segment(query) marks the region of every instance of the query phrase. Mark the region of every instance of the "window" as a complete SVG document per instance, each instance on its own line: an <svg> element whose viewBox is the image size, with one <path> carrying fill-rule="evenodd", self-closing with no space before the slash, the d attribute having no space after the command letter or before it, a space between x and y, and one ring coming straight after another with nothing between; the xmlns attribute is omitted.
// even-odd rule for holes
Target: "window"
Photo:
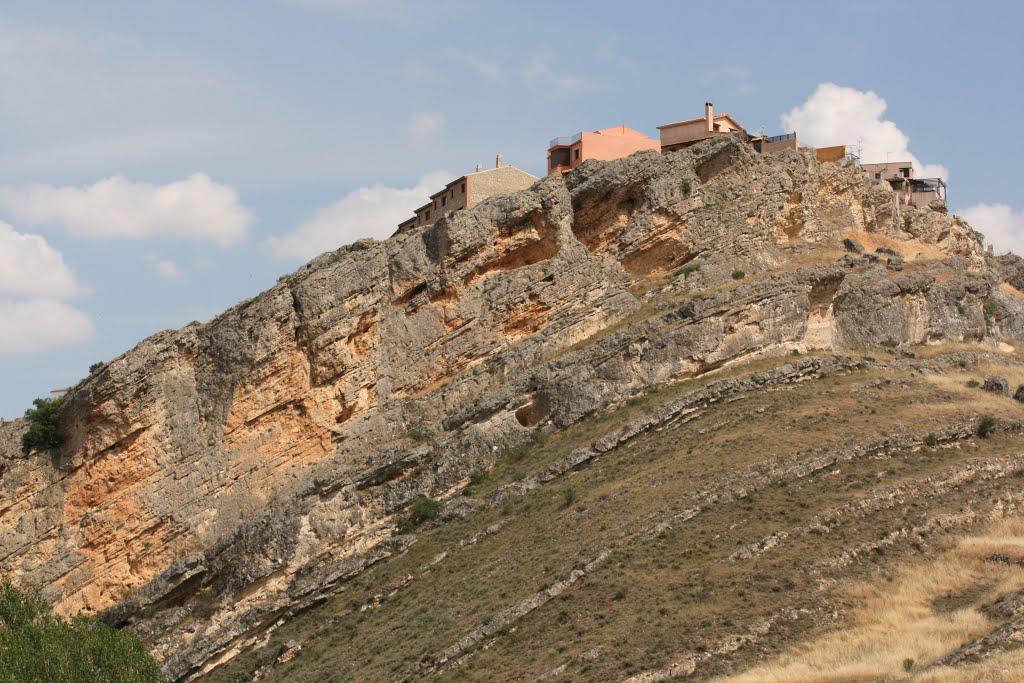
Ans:
<svg viewBox="0 0 1024 683"><path fill-rule="evenodd" d="M901 173L904 178L909 178L911 169L908 167L904 168L899 169Z"/></svg>
<svg viewBox="0 0 1024 683"><path fill-rule="evenodd" d="M882 176L880 172L876 172L875 175L875 179L881 179Z"/></svg>
<svg viewBox="0 0 1024 683"><path fill-rule="evenodd" d="M581 151L578 147L577 149L574 150L574 158L575 160L579 160Z"/></svg>
<svg viewBox="0 0 1024 683"><path fill-rule="evenodd" d="M446 206L447 202L447 197L443 197L442 200L442 206Z"/></svg>
<svg viewBox="0 0 1024 683"><path fill-rule="evenodd" d="M430 218L430 214L431 212L429 210L425 212L424 220L429 220Z"/></svg>
<svg viewBox="0 0 1024 683"><path fill-rule="evenodd" d="M461 185L461 193L464 194L466 193L466 184L464 181Z"/></svg>

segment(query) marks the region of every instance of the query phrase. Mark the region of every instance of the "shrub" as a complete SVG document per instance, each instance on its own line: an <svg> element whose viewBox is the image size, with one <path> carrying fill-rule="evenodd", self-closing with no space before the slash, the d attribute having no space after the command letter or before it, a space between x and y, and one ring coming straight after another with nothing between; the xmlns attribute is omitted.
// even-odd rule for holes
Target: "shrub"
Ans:
<svg viewBox="0 0 1024 683"><path fill-rule="evenodd" d="M136 635L128 630L114 630L95 619L79 615L67 621L53 615L38 589L20 590L4 578L0 582L0 681L26 683L154 683L167 681Z"/></svg>
<svg viewBox="0 0 1024 683"><path fill-rule="evenodd" d="M421 430L413 428L407 431L407 436L414 441L422 443L430 440L431 436L427 433Z"/></svg>
<svg viewBox="0 0 1024 683"><path fill-rule="evenodd" d="M90 365L88 371L90 375L91 375L103 369L107 365L103 362L98 362Z"/></svg>
<svg viewBox="0 0 1024 683"><path fill-rule="evenodd" d="M909 673L914 667L915 661L913 658L907 658L903 660L903 667L904 671Z"/></svg>
<svg viewBox="0 0 1024 683"><path fill-rule="evenodd" d="M398 523L398 534L410 533L417 527L427 521L437 518L441 513L444 505L440 502L421 495L412 502L408 516Z"/></svg>
<svg viewBox="0 0 1024 683"><path fill-rule="evenodd" d="M984 302L983 309L987 333L991 334L994 323L995 316L999 309L998 301L990 297Z"/></svg>
<svg viewBox="0 0 1024 683"><path fill-rule="evenodd" d="M732 279L736 280L740 280L745 278L746 274L743 270L738 269L733 271L732 275Z"/></svg>
<svg viewBox="0 0 1024 683"><path fill-rule="evenodd" d="M681 185L681 188L685 196L690 196L692 190L690 182L686 180L684 180Z"/></svg>
<svg viewBox="0 0 1024 683"><path fill-rule="evenodd" d="M938 437L933 433L929 433L924 440L925 445L931 448L935 448L938 444Z"/></svg>
<svg viewBox="0 0 1024 683"><path fill-rule="evenodd" d="M28 409L25 414L25 418L29 421L29 427L23 436L22 446L25 453L35 450L50 450L61 446L67 438L60 425L60 419L63 400L59 398L48 399L40 398L33 401L34 408Z"/></svg>
<svg viewBox="0 0 1024 683"><path fill-rule="evenodd" d="M976 379L973 378L966 381L966 386L970 388L976 388L980 386L980 382Z"/></svg>
<svg viewBox="0 0 1024 683"><path fill-rule="evenodd" d="M994 430L997 424L997 419L990 415L983 415L979 420L977 428L977 435L982 438L987 438Z"/></svg>
<svg viewBox="0 0 1024 683"><path fill-rule="evenodd" d="M673 277L677 277L680 275L687 276L691 274L700 270L700 264L688 264L678 269L673 273Z"/></svg>
<svg viewBox="0 0 1024 683"><path fill-rule="evenodd" d="M576 493L574 488L569 487L563 490L563 498L564 506L568 508L575 502L576 498Z"/></svg>

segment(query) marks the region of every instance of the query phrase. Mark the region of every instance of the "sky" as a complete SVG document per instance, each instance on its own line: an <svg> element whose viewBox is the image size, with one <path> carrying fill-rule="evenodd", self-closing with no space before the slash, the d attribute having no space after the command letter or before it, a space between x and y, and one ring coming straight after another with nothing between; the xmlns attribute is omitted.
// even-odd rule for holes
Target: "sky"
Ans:
<svg viewBox="0 0 1024 683"><path fill-rule="evenodd" d="M0 13L0 306L0 417L19 417L35 398L79 381L92 363L109 361L160 330L206 320L261 291L317 254L364 237L384 238L445 182L503 154L505 162L542 176L548 139L623 124L657 137L656 125L701 115L708 99L751 131L796 132L804 145L857 145L865 162L910 159L919 169L948 179L950 208L985 233L997 250L1024 253L1024 196L1018 167L1024 148L1015 124L1024 119L1024 95L1018 72L1024 61L1018 29L1024 19L1024 4L995 0L980 10L968 3L818 2L730 3L432 0L4 0Z"/></svg>

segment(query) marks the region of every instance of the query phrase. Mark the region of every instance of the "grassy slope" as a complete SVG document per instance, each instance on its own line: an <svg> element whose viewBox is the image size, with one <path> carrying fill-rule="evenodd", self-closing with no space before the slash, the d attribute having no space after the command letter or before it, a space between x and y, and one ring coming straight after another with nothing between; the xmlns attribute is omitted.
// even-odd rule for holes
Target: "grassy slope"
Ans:
<svg viewBox="0 0 1024 683"><path fill-rule="evenodd" d="M408 552L353 579L335 597L277 629L264 647L249 651L207 677L211 681L251 680L254 669L276 658L282 643L294 639L304 645L299 655L271 670L265 681L390 680L421 677L422 665L469 632L609 551L606 560L565 590L433 674L438 680L619 680L678 664L700 678L734 672L781 653L787 644L828 636L830 628L854 625L867 598L849 588L864 581L885 586L900 563L941 561L947 532L969 530L982 523L995 500L1022 488L1014 473L1024 437L1013 429L990 436L863 454L804 476L766 477L762 464L767 460L800 463L829 452L854 454L888 435L925 435L990 414L1007 423L1024 417L1021 404L965 386L967 378L982 379L991 367L937 356L929 362L945 370L916 369L876 351L882 362L773 390L746 393L705 410L694 420L647 433L541 488L422 532ZM579 425L500 462L488 478L474 483L474 497L531 472L707 379L680 384ZM737 561L729 556L781 531L787 533L777 547ZM885 660L898 669L909 656L920 666L963 634L938 647ZM982 461L995 473L946 482L948 473ZM1020 368L993 361L1003 375L1021 375ZM504 525L472 544L466 541L498 522ZM863 551L841 562L844 552L857 546ZM922 535L899 532L914 527L923 529ZM985 628L973 621L967 631Z"/></svg>

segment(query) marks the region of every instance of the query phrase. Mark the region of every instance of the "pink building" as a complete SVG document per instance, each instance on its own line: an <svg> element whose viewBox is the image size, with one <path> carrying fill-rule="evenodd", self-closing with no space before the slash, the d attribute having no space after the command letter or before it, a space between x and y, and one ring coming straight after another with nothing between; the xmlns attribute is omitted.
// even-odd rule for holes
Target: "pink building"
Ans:
<svg viewBox="0 0 1024 683"><path fill-rule="evenodd" d="M570 171L587 159L610 160L625 157L642 150L651 150L658 151L660 147L659 143L640 132L622 125L618 127L604 129L592 132L582 132L570 137L553 139L550 143L548 153L548 174Z"/></svg>

